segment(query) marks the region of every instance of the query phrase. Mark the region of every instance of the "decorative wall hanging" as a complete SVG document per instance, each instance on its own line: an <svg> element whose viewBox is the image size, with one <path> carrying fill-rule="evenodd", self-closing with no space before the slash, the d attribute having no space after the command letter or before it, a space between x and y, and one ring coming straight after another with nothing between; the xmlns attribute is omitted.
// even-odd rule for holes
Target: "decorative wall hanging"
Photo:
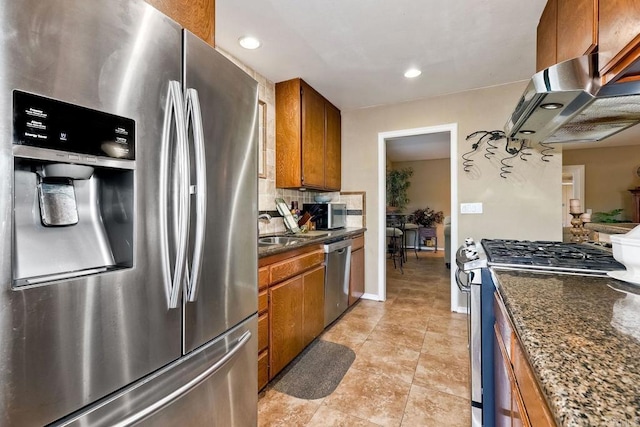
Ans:
<svg viewBox="0 0 640 427"><path fill-rule="evenodd" d="M505 180L513 167L513 160L520 160L526 162L528 157L532 155L530 141L525 139L520 139L508 138L504 132L500 130L494 130L490 131L477 131L467 135L466 140L475 140L471 146L471 150L462 155L464 172L470 173L475 161L470 157L484 147L485 152L483 156L488 160L497 155L503 142L498 142L504 140L504 150L508 155L500 159L500 177L505 178ZM541 151L541 161L550 162L549 158L554 155L550 153L555 148L549 144L540 142L539 144L543 147Z"/></svg>

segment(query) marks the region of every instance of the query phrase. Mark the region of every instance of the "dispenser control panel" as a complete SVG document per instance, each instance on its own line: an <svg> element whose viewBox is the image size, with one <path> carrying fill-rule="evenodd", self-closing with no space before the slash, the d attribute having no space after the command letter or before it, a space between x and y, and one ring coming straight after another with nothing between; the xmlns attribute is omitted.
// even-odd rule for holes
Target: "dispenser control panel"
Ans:
<svg viewBox="0 0 640 427"><path fill-rule="evenodd" d="M135 124L134 120L21 91L14 89L13 96L14 126L14 144L24 145L113 158L135 160Z"/></svg>

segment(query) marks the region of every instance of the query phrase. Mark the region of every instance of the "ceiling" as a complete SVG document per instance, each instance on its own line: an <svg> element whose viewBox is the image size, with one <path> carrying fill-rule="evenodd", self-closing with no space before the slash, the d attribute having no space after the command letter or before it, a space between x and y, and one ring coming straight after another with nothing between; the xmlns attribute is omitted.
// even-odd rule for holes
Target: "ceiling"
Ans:
<svg viewBox="0 0 640 427"><path fill-rule="evenodd" d="M355 1L333 0L216 0L216 44L273 82L301 77L339 108L345 110L397 103L529 79L535 71L536 25L547 0L514 1L510 0L367 0ZM404 157L414 146L413 158L442 158L442 143L435 143L433 137L427 135L421 143L414 137L394 145L406 147L397 149ZM250 34L261 40L262 46L254 51L239 47L238 38ZM628 133L635 132L640 137L640 125L630 130L608 139L605 143L617 145L629 142ZM408 80L402 74L410 67L421 68L422 76ZM589 145L580 144L575 148L584 148Z"/></svg>
<svg viewBox="0 0 640 427"><path fill-rule="evenodd" d="M333 0L216 0L216 44L273 82L301 77L342 110L400 102L529 79L535 71L535 51L536 25L547 0L514 1L510 0L366 0L355 1ZM241 48L237 40L244 35L253 35L262 41L262 47L252 51ZM423 73L414 80L402 76L409 67L419 67Z"/></svg>

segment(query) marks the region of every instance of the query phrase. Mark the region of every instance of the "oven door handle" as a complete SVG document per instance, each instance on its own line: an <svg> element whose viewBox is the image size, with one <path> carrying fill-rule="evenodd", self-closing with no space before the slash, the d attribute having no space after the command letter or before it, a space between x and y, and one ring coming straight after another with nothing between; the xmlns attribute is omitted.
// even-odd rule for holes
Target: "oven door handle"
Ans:
<svg viewBox="0 0 640 427"><path fill-rule="evenodd" d="M463 282L460 276L460 275L465 272L463 271L458 268L457 267L455 274L454 274L456 282L457 285L460 291L464 293L470 293L471 287L470 288L470 283L473 278L473 276L474 272L470 271L467 278L467 283Z"/></svg>

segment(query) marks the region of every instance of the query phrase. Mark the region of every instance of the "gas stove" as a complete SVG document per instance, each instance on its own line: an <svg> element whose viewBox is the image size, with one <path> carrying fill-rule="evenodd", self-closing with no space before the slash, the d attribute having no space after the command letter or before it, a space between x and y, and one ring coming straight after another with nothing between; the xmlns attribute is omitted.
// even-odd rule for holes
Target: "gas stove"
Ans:
<svg viewBox="0 0 640 427"><path fill-rule="evenodd" d="M493 343L494 326L493 301L497 284L492 270L503 269L531 272L603 277L610 271L626 269L613 258L611 251L591 244L566 243L550 241L528 241L493 239L483 239L479 244L469 237L456 252L456 265L455 278L460 291L467 295L470 364L471 368L471 410L472 426L495 425L494 414L494 387L493 356L494 352Z"/></svg>
<svg viewBox="0 0 640 427"><path fill-rule="evenodd" d="M605 276L608 271L625 270L625 267L614 259L611 253L603 248L591 245L579 243L569 243L549 241L529 241L494 239L482 239L481 244L487 259L487 265L493 267L554 272L558 273Z"/></svg>

